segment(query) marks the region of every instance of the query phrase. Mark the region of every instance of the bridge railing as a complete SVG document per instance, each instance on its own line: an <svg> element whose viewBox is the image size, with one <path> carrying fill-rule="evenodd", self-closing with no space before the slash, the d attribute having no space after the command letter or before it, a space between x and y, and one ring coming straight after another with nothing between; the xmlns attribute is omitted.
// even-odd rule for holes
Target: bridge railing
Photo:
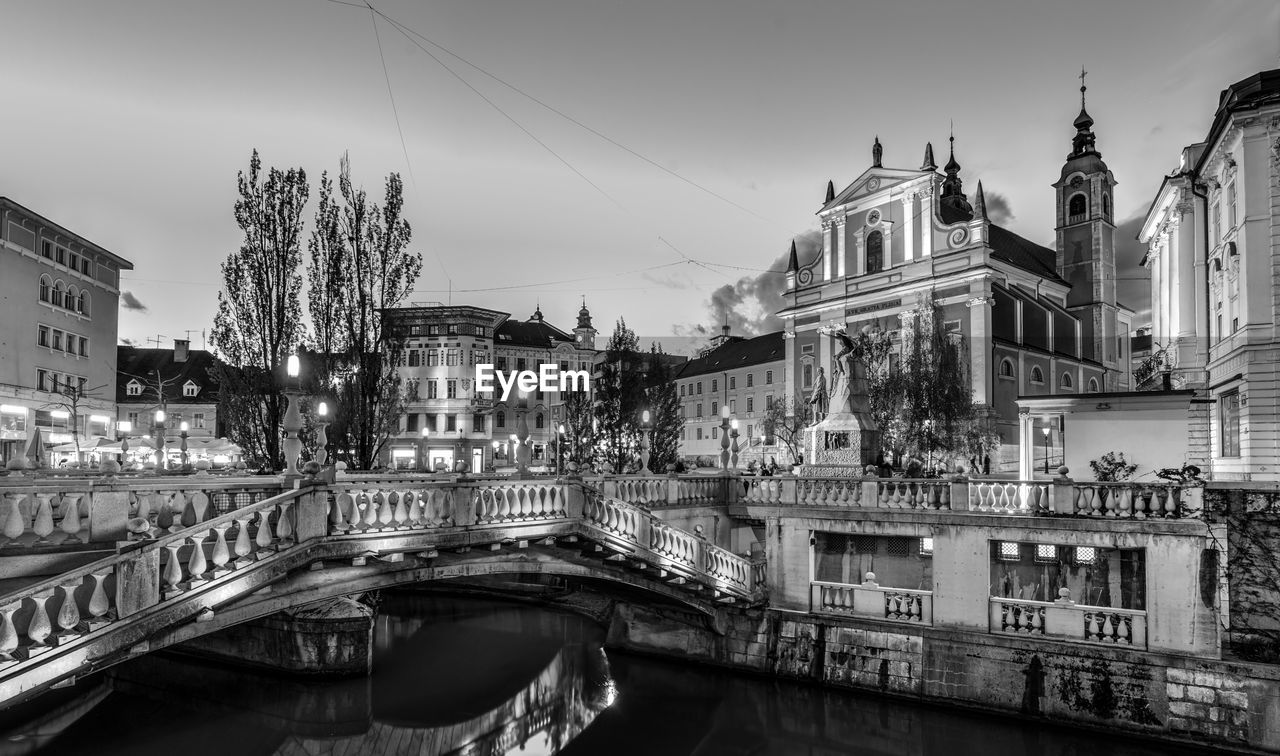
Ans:
<svg viewBox="0 0 1280 756"><path fill-rule="evenodd" d="M1199 516L1203 508L1203 487L1199 485L1132 482L1078 482L1064 476L1049 480L1008 481L1004 480L803 477L784 475L734 478L729 490L741 490L740 502L749 505L823 507L887 510L901 509L951 511L1020 516L1066 516L1146 519L1151 518L1180 519Z"/></svg>
<svg viewBox="0 0 1280 756"><path fill-rule="evenodd" d="M293 504L305 492L297 489L174 532L155 531L155 537L125 548L118 553L0 596L0 675L11 667L36 660L54 648L76 643L83 637L204 584L225 579L235 570L296 543Z"/></svg>
<svg viewBox="0 0 1280 756"><path fill-rule="evenodd" d="M608 475L588 477L583 480L607 496L629 503L646 507L716 505L736 503L744 489L741 476L722 473L714 474L700 474L694 473L661 475Z"/></svg>

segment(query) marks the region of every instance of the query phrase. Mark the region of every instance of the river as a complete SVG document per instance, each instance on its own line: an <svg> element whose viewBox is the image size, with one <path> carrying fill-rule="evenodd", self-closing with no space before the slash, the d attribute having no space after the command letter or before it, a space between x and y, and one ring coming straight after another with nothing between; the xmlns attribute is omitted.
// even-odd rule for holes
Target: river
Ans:
<svg viewBox="0 0 1280 756"><path fill-rule="evenodd" d="M521 604L419 594L386 595L379 609L372 677L329 681L281 678L169 655L152 655L123 665L0 716L0 756L47 754L158 756L252 756L272 754L306 756L475 754L654 756L770 755L1001 756L1153 756L1196 752L1130 740L1112 733L1055 727L1042 722L999 718L727 673L704 667L603 651L603 628L579 616Z"/></svg>

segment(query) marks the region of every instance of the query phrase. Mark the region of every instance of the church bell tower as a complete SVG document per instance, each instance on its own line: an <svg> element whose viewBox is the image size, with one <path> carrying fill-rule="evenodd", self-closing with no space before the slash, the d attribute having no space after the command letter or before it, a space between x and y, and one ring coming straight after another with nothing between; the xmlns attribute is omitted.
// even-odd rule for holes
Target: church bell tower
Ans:
<svg viewBox="0 0 1280 756"><path fill-rule="evenodd" d="M1081 357L1101 362L1107 369L1104 390L1117 390L1120 352L1117 314L1116 285L1115 230L1113 208L1115 180L1096 147L1096 138L1092 130L1094 122L1085 107L1085 71L1081 69L1081 110L1073 124L1076 130L1071 149L1056 184L1056 265L1058 274L1071 285L1066 304L1068 308L1081 322Z"/></svg>

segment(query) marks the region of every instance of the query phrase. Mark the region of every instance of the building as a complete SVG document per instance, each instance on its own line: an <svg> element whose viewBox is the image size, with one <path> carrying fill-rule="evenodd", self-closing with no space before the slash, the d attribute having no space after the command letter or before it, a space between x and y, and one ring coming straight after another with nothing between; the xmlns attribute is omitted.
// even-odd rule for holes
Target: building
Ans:
<svg viewBox="0 0 1280 756"><path fill-rule="evenodd" d="M830 375L835 341L818 329L879 327L901 344L899 329L921 316L940 317L946 332L961 335L969 356L968 380L976 403L986 408L1001 436L1001 449L992 461L992 472L1014 472L1019 468L1018 438L1027 417L1019 418L1019 396L1128 390L1130 386L1129 339L1134 312L1116 302L1112 191L1116 181L1097 151L1092 119L1082 105L1070 150L1054 187L1057 222L1055 250L1041 246L992 222L987 214L981 181L970 201L964 190L952 137L950 158L940 175L929 144L919 168L886 168L882 163L882 146L877 138L871 166L839 193L830 182L819 215L823 238L822 249L802 265L793 251L787 277L788 306L779 313L785 324L785 395L806 397L813 387L818 366ZM1060 435L1059 423L1049 417L1036 421Z"/></svg>
<svg viewBox="0 0 1280 756"><path fill-rule="evenodd" d="M219 387L212 368L219 363L217 357L208 351L191 349L188 340L175 340L172 349L117 346L117 421L128 421L134 436L149 436L154 434L156 410L165 410L166 437L177 437L183 422L188 423L188 438L198 440L217 438L223 435L217 412Z"/></svg>
<svg viewBox="0 0 1280 756"><path fill-rule="evenodd" d="M520 417L524 415L530 434L532 468L553 465L558 425L564 415L564 398L561 391L536 391L522 398L514 391L504 402L500 390L491 394L476 391L476 365L491 364L499 372L538 370L540 365L554 365L561 370L593 371L596 333L584 301L573 332L566 332L545 321L539 307L527 321L512 320L508 313L472 306L418 306L399 308L385 312L389 325L404 342L404 358L399 371L410 393L399 431L392 437L384 464L402 469L455 470L461 461L474 471L515 464L516 434Z"/></svg>
<svg viewBox="0 0 1280 756"><path fill-rule="evenodd" d="M727 408L731 419L737 419L739 427L740 464L776 455L779 463L787 462L766 430L766 413L775 401L783 397L786 349L782 330L751 338L730 336L727 325L723 334L697 357L681 364L674 375L684 421L680 443L681 458L711 457L718 462L721 453L722 411Z"/></svg>
<svg viewBox="0 0 1280 756"><path fill-rule="evenodd" d="M1276 369L1280 362L1280 298L1277 283L1280 277L1280 192L1280 71L1262 72L1229 86L1222 93L1205 141L1184 148L1178 169L1164 177L1138 237L1148 248L1142 264L1151 272L1153 354L1142 371L1143 388L1193 389L1202 398L1189 421L1194 431L1188 458L1218 479L1275 479L1280 473L1280 386Z"/></svg>
<svg viewBox="0 0 1280 756"><path fill-rule="evenodd" d="M116 351L120 271L133 269L132 263L8 198L0 197L0 355L0 458L6 461L21 455L32 432L38 428L47 446L79 441L87 445L100 438L113 437L116 389Z"/></svg>

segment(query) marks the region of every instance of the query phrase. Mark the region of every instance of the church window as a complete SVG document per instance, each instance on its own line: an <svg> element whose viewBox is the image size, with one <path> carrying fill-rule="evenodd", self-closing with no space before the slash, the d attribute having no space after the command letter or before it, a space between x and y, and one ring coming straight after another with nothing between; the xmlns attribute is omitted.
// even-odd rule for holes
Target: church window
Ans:
<svg viewBox="0 0 1280 756"><path fill-rule="evenodd" d="M1077 193L1070 198L1068 210L1069 222L1077 222L1083 220L1087 212L1087 199L1083 193Z"/></svg>
<svg viewBox="0 0 1280 756"><path fill-rule="evenodd" d="M1088 391L1091 393L1097 393L1099 390L1099 383L1097 379L1090 377L1088 385Z"/></svg>
<svg viewBox="0 0 1280 756"><path fill-rule="evenodd" d="M1228 206L1228 230L1234 229L1237 224L1237 194L1234 180L1227 188Z"/></svg>
<svg viewBox="0 0 1280 756"><path fill-rule="evenodd" d="M884 268L883 251L884 244L882 231L875 231L868 235L866 245L866 272L868 274L880 271Z"/></svg>
<svg viewBox="0 0 1280 756"><path fill-rule="evenodd" d="M537 413L535 417L535 429L543 429L545 426L545 421L543 413Z"/></svg>
<svg viewBox="0 0 1280 756"><path fill-rule="evenodd" d="M1073 382L1071 377L1069 373L1064 372L1061 377L1060 384L1061 389L1073 389Z"/></svg>
<svg viewBox="0 0 1280 756"><path fill-rule="evenodd" d="M1108 194L1103 194L1102 199L1102 211L1104 218L1110 219L1111 214L1110 199Z"/></svg>
<svg viewBox="0 0 1280 756"><path fill-rule="evenodd" d="M1240 457L1240 396L1238 391L1231 391L1221 395L1219 400L1220 416L1221 456L1226 457Z"/></svg>
<svg viewBox="0 0 1280 756"><path fill-rule="evenodd" d="M1015 377L1014 366L1012 361L1006 358L1001 361L999 371L999 376L1003 378L1011 378Z"/></svg>
<svg viewBox="0 0 1280 756"><path fill-rule="evenodd" d="M1041 384L1044 382L1042 370L1039 366L1033 366L1030 375L1030 379L1032 383Z"/></svg>

